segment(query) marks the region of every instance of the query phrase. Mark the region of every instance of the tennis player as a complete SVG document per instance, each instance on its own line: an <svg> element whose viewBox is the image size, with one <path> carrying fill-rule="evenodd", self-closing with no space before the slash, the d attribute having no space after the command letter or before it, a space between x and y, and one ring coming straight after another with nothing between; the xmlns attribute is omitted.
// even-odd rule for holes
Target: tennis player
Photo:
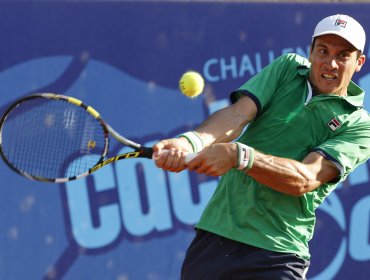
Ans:
<svg viewBox="0 0 370 280"><path fill-rule="evenodd" d="M159 157L156 161L157 166L170 171L179 172L185 169L213 176L223 175L215 192L196 226L196 236L188 249L181 271L181 279L207 279L304 279L310 263L308 244L313 235L315 223L315 211L323 201L348 174L370 157L370 115L363 109L364 91L351 81L353 75L360 70L364 63L365 31L356 20L346 15L334 15L325 18L318 23L314 31L309 60L294 54L283 55L231 94L232 105L213 114L194 131L187 132L175 139L162 140L153 147ZM185 166L184 153L195 152L199 155ZM169 153L160 154L161 149L170 149ZM236 142L230 142L241 134ZM242 133L243 128L248 124L248 128Z"/></svg>

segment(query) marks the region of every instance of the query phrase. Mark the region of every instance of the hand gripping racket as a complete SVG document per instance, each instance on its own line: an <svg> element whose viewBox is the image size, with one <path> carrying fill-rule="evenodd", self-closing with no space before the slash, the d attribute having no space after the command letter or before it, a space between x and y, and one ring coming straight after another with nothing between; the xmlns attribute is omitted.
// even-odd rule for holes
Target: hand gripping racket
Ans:
<svg viewBox="0 0 370 280"><path fill-rule="evenodd" d="M30 179L47 182L61 183L81 178L90 174L108 164L119 160L133 158L153 158L152 148L142 146L120 135L107 124L96 110L76 98L49 93L43 93L24 97L11 105L0 120L0 153L5 162L16 172ZM107 158L109 145L109 135L124 145L130 147L134 151ZM188 154L185 161L189 162L195 154Z"/></svg>

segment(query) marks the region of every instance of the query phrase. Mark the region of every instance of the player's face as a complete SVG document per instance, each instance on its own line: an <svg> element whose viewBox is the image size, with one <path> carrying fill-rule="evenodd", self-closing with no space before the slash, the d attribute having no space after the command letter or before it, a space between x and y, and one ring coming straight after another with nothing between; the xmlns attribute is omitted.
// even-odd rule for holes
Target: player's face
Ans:
<svg viewBox="0 0 370 280"><path fill-rule="evenodd" d="M309 79L315 91L321 94L328 94L330 93L338 95L347 95L347 88L351 80L354 73L359 71L365 61L365 57L363 54L359 57L356 49L346 40L336 35L328 34L316 38L315 43L311 50L310 57L311 67Z"/></svg>

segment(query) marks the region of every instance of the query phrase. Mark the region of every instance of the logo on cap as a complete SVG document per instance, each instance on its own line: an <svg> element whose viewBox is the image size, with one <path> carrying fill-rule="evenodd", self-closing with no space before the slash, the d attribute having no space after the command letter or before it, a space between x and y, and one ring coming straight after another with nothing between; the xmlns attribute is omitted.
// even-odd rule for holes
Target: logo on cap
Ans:
<svg viewBox="0 0 370 280"><path fill-rule="evenodd" d="M347 24L347 21L343 19L339 18L335 21L335 26L339 26L343 28L345 28Z"/></svg>

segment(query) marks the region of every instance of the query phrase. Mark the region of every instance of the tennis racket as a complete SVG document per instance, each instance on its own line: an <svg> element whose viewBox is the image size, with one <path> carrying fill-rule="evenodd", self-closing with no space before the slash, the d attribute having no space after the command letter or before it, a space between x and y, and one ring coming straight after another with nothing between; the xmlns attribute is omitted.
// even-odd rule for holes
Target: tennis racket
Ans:
<svg viewBox="0 0 370 280"><path fill-rule="evenodd" d="M29 95L17 101L10 106L0 120L0 154L9 167L18 173L30 179L46 182L62 183L87 176L108 164L124 159L137 158L153 158L153 148L143 146L122 136L106 123L95 109L72 97L49 93ZM110 136L124 145L130 147L133 151L116 155L108 158ZM189 162L195 155L190 153L184 161Z"/></svg>

